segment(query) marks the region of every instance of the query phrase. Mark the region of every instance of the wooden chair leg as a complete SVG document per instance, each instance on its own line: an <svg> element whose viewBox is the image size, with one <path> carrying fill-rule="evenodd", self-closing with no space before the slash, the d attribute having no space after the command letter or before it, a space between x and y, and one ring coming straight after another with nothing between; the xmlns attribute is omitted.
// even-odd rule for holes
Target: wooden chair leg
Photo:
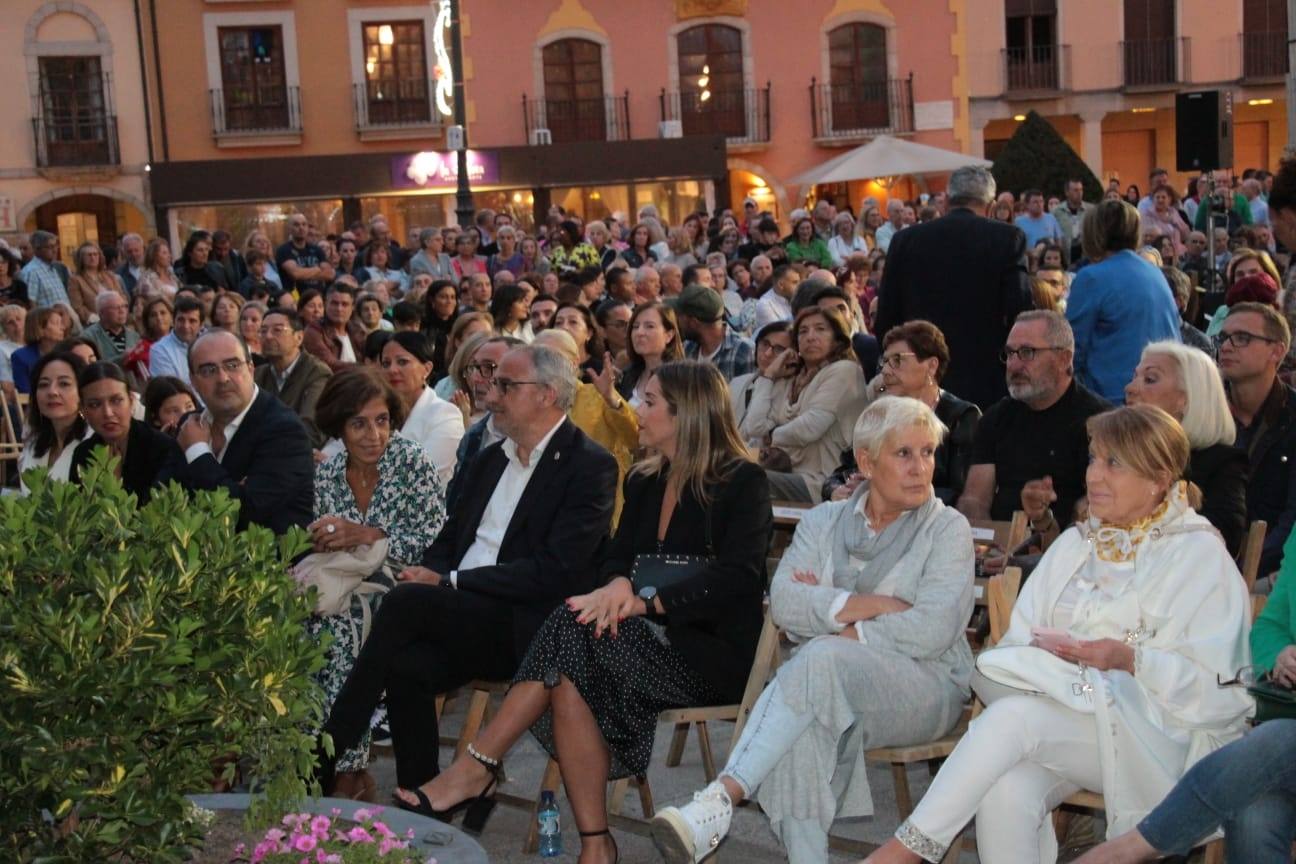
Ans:
<svg viewBox="0 0 1296 864"><path fill-rule="evenodd" d="M624 809L624 801L630 782L630 777L624 777L613 782L609 791L608 812L610 815L621 816Z"/></svg>
<svg viewBox="0 0 1296 864"><path fill-rule="evenodd" d="M444 713L445 705L447 701L447 694L440 694L435 699L435 715L438 721L443 717Z"/></svg>
<svg viewBox="0 0 1296 864"><path fill-rule="evenodd" d="M695 724L701 753L705 777L708 783L712 782L716 779L717 773L708 727L705 721L700 721Z"/></svg>
<svg viewBox="0 0 1296 864"><path fill-rule="evenodd" d="M650 785L648 780L647 775L638 775L634 778L634 782L638 790L642 813L645 820L651 819L655 814L655 809Z"/></svg>
<svg viewBox="0 0 1296 864"><path fill-rule="evenodd" d="M537 818L543 791L548 791L556 793L561 782L561 772L558 762L551 758L547 763L540 788L531 807L528 832L521 851L526 855L534 855L538 850L539 846Z"/></svg>
<svg viewBox="0 0 1296 864"><path fill-rule="evenodd" d="M1206 845L1204 858L1205 864L1224 864L1225 860L1225 845L1223 841L1218 839L1210 842Z"/></svg>
<svg viewBox="0 0 1296 864"><path fill-rule="evenodd" d="M689 723L676 723L666 760L667 767L676 767L680 764L684 748L686 744L689 728Z"/></svg>
<svg viewBox="0 0 1296 864"><path fill-rule="evenodd" d="M456 759L464 754L469 743L476 739L484 720L489 706L490 694L483 690L473 690L463 727L456 743L455 755Z"/></svg>
<svg viewBox="0 0 1296 864"><path fill-rule="evenodd" d="M908 819L912 812L913 806L908 781L906 764L900 763L891 763L891 770L899 816L902 821Z"/></svg>

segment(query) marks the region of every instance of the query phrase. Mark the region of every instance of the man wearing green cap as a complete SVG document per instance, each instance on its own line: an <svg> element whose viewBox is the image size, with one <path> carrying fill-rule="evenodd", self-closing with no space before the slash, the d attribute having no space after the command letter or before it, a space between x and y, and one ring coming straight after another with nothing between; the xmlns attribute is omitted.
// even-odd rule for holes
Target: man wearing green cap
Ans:
<svg viewBox="0 0 1296 864"><path fill-rule="evenodd" d="M730 332L724 320L725 308L720 292L701 284L694 283L687 286L681 294L665 301L676 313L681 331L686 339L685 352L688 358L707 360L715 365L727 381L754 370L754 348L751 342Z"/></svg>

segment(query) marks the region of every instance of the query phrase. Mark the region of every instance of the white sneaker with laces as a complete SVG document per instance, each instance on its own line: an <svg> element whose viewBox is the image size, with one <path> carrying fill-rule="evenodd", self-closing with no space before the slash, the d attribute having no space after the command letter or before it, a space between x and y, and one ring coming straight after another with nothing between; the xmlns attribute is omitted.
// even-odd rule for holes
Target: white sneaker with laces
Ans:
<svg viewBox="0 0 1296 864"><path fill-rule="evenodd" d="M714 781L703 789L695 793L692 802L682 807L668 807L658 811L651 822L650 833L659 852L668 864L696 864L714 852L728 833L733 813L733 804L721 781Z"/></svg>

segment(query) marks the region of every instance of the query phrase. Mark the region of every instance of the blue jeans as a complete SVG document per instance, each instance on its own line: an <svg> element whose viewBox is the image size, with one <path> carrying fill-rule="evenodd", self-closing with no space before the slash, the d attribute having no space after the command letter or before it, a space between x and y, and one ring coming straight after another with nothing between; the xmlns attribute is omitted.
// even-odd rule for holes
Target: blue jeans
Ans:
<svg viewBox="0 0 1296 864"><path fill-rule="evenodd" d="M1188 771L1166 798L1138 826L1139 833L1162 855L1186 855L1196 843L1222 825L1225 832L1227 861L1249 864L1290 863L1292 842L1296 837L1296 720L1275 720L1263 724L1239 740L1202 759Z"/></svg>

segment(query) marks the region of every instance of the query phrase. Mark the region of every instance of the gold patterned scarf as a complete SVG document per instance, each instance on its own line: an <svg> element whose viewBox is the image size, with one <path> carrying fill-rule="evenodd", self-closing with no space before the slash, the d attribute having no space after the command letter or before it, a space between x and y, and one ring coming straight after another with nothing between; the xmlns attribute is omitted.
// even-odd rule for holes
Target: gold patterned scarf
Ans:
<svg viewBox="0 0 1296 864"><path fill-rule="evenodd" d="M1092 544L1097 557L1102 561L1120 563L1132 561L1139 546L1149 537L1159 533L1159 527L1169 511L1172 503L1184 494L1178 483L1151 514L1130 524L1123 525L1101 522L1095 518L1090 518L1087 531L1087 538Z"/></svg>

